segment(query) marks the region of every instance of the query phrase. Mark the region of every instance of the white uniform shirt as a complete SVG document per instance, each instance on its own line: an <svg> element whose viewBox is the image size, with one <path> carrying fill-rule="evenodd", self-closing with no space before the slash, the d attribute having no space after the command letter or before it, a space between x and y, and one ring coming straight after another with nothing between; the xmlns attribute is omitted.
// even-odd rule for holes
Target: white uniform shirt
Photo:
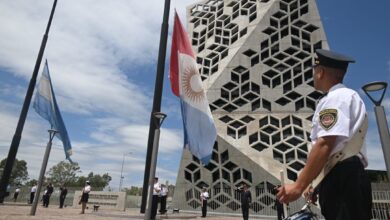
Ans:
<svg viewBox="0 0 390 220"><path fill-rule="evenodd" d="M91 191L91 187L92 186L88 185L84 187L83 190L84 193L89 193Z"/></svg>
<svg viewBox="0 0 390 220"><path fill-rule="evenodd" d="M161 187L160 196L167 196L168 190L165 186L163 187Z"/></svg>
<svg viewBox="0 0 390 220"><path fill-rule="evenodd" d="M331 152L330 156L341 150L345 147L347 141L352 138L362 124L366 114L366 111L364 103L356 91L345 87L343 84L337 84L331 88L326 96L320 99L313 117L312 124L312 129L310 137L312 141L313 147L318 138L328 136L337 136L335 146ZM365 142L361 150L362 157L361 158L365 166L367 166L367 159Z"/></svg>
<svg viewBox="0 0 390 220"><path fill-rule="evenodd" d="M209 194L206 190L205 192L202 192L200 196L201 196L202 200L207 200L209 198Z"/></svg>
<svg viewBox="0 0 390 220"><path fill-rule="evenodd" d="M158 182L154 184L153 193L153 195L159 195L160 193L161 187L160 182L159 184Z"/></svg>
<svg viewBox="0 0 390 220"><path fill-rule="evenodd" d="M34 192L35 193L37 189L37 186L33 186L31 189L31 192Z"/></svg>

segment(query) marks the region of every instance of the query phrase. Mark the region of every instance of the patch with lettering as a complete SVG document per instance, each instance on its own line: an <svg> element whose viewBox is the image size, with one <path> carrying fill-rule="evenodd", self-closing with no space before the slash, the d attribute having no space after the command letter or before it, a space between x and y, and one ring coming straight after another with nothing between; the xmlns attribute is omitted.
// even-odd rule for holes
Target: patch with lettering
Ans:
<svg viewBox="0 0 390 220"><path fill-rule="evenodd" d="M319 118L320 124L323 129L328 130L332 128L336 123L337 121L338 113L336 109L323 109L319 114Z"/></svg>

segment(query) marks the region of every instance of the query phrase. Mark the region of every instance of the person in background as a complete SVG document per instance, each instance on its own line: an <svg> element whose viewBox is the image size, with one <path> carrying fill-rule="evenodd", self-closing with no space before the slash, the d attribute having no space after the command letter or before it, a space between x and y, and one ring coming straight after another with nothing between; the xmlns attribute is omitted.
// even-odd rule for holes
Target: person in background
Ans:
<svg viewBox="0 0 390 220"><path fill-rule="evenodd" d="M60 203L59 208L63 208L65 199L68 191L66 187L63 185L60 187L60 195L59 200L60 198Z"/></svg>
<svg viewBox="0 0 390 220"><path fill-rule="evenodd" d="M30 194L30 199L29 204L32 204L34 199L37 188L37 184L34 184L31 189Z"/></svg>
<svg viewBox="0 0 390 220"><path fill-rule="evenodd" d="M152 200L151 215L151 219L154 220L156 216L157 212L158 204L159 195L161 190L161 186L159 182L157 177L155 177L154 180L153 195Z"/></svg>
<svg viewBox="0 0 390 220"><path fill-rule="evenodd" d="M7 198L10 194L10 188L11 188L9 184L8 184L6 188L5 198L6 196Z"/></svg>
<svg viewBox="0 0 390 220"><path fill-rule="evenodd" d="M89 194L91 190L90 182L87 180L85 184L85 186L82 191L81 200L80 198L79 204L83 205L82 206L82 209L80 213L81 214L85 214L86 205L87 205L89 197Z"/></svg>
<svg viewBox="0 0 390 220"><path fill-rule="evenodd" d="M53 193L54 189L52 185L52 183L51 184L50 182L46 188L45 192L43 196L43 206L47 208L49 204L51 195Z"/></svg>
<svg viewBox="0 0 390 220"><path fill-rule="evenodd" d="M165 214L167 212L166 207L166 203L167 199L168 189L165 184L161 184L160 199L160 211L159 209L160 214Z"/></svg>
<svg viewBox="0 0 390 220"><path fill-rule="evenodd" d="M209 193L207 192L207 188L204 186L202 189L202 191L200 195L201 200L202 212L202 218L205 218L207 214L207 201L209 197Z"/></svg>
<svg viewBox="0 0 390 220"><path fill-rule="evenodd" d="M14 202L16 202L20 191L20 187L18 185L15 190L13 200L14 198Z"/></svg>
<svg viewBox="0 0 390 220"><path fill-rule="evenodd" d="M249 216L249 208L251 204L252 200L251 193L248 189L248 186L244 183L243 182L239 188L238 188L241 193L241 206L243 218L244 220L248 220Z"/></svg>

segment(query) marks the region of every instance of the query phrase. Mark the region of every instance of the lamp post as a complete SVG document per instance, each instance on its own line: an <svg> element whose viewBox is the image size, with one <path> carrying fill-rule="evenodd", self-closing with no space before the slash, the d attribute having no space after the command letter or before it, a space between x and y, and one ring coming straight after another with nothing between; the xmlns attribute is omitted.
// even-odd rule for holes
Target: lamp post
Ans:
<svg viewBox="0 0 390 220"><path fill-rule="evenodd" d="M33 203L31 207L30 214L31 216L35 216L36 211L38 202L40 198L40 192L43 184L44 178L44 176L46 169L50 153L52 145L52 141L58 131L53 129L49 129L51 130L48 130L49 134L49 140L47 144L42 164L38 181L37 189L34 198Z"/></svg>
<svg viewBox="0 0 390 220"><path fill-rule="evenodd" d="M123 157L121 169L120 181L119 186L119 192L121 191L124 177L123 174L123 170L125 158L126 155L129 155L133 153L131 152L127 153L123 153Z"/></svg>
<svg viewBox="0 0 390 220"><path fill-rule="evenodd" d="M383 106L381 106L381 103L384 97L387 87L387 83L385 82L374 82L366 84L362 88L363 90L369 98L375 105L374 109L376 117L377 123L378 128L383 152L386 166L388 179L390 182L390 136L385 112ZM375 92L377 93L381 91L382 93L379 99L375 99L368 93L371 92Z"/></svg>
<svg viewBox="0 0 390 220"><path fill-rule="evenodd" d="M153 148L151 158L151 163L149 177L149 187L148 194L147 211L146 211L144 220L150 220L151 214L153 192L154 184L153 180L154 180L156 168L157 160L157 156L159 144L160 128L164 120L167 116L166 114L159 112L154 112L152 115L153 119L154 127L155 125L154 137Z"/></svg>

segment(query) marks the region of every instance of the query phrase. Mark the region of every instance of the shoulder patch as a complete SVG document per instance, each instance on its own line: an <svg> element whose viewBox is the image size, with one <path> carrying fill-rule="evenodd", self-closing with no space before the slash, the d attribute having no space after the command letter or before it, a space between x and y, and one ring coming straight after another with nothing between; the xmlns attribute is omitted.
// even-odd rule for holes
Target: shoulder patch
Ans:
<svg viewBox="0 0 390 220"><path fill-rule="evenodd" d="M332 128L336 123L337 122L338 114L337 109L325 109L321 111L320 111L319 115L319 119L321 127L326 130L328 130Z"/></svg>

